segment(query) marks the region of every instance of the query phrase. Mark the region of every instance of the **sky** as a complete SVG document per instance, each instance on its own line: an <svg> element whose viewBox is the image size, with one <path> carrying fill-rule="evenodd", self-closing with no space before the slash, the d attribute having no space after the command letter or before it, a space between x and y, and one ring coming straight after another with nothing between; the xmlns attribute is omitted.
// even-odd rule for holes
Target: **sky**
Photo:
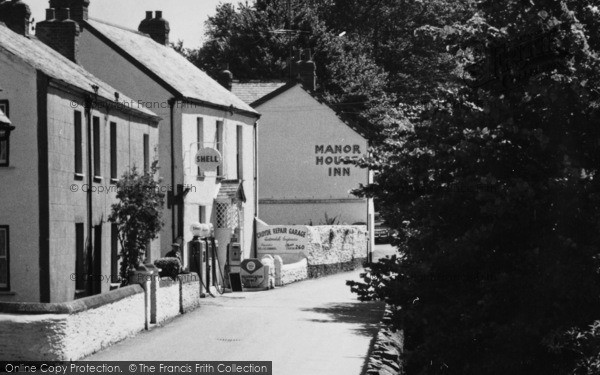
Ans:
<svg viewBox="0 0 600 375"><path fill-rule="evenodd" d="M163 10L163 18L169 21L171 30L170 39L173 43L179 40L184 40L184 47L191 48L198 48L202 45L204 30L204 23L210 15L214 15L218 3L227 3L235 1L219 0L90 0L89 15L91 17L136 30L147 11ZM36 23L45 19L45 9L49 7L49 0L24 0L30 7Z"/></svg>

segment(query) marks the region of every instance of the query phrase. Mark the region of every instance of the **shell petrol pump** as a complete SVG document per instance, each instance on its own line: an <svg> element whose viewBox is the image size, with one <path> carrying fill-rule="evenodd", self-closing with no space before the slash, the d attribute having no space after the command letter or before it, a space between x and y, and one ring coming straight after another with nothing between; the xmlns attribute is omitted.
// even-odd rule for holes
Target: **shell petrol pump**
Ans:
<svg viewBox="0 0 600 375"><path fill-rule="evenodd" d="M218 265L218 242L215 238L212 224L205 224L195 223L190 227L194 238L188 243L190 271L198 273L200 280L200 294L202 298L208 294L214 297L212 291L215 290L222 294L223 276L219 280L220 268Z"/></svg>
<svg viewBox="0 0 600 375"><path fill-rule="evenodd" d="M188 244L188 259L189 271L197 273L200 279L200 293L201 297L205 297L206 285L206 275L208 248L205 240L211 233L211 229L209 224L193 223L191 226L191 231L193 235L193 239Z"/></svg>
<svg viewBox="0 0 600 375"><path fill-rule="evenodd" d="M227 247L227 261L225 269L228 276L229 286L233 291L241 291L241 285L240 272L242 260L242 252L241 245L238 239L238 231L236 228L230 242Z"/></svg>

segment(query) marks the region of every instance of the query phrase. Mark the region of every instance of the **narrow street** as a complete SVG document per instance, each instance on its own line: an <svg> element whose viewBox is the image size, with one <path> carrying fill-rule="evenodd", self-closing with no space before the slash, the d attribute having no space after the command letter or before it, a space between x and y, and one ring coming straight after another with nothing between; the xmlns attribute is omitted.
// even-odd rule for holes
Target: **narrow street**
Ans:
<svg viewBox="0 0 600 375"><path fill-rule="evenodd" d="M98 361L119 360L141 360L273 361L273 374L296 375L350 375L363 373L369 351L376 335L383 310L383 303L359 303L344 282L350 279L358 280L361 270L305 281L266 292L226 294L217 298L204 299L199 309L176 319L164 326L138 335L85 359ZM377 246L378 254L390 254L391 248Z"/></svg>

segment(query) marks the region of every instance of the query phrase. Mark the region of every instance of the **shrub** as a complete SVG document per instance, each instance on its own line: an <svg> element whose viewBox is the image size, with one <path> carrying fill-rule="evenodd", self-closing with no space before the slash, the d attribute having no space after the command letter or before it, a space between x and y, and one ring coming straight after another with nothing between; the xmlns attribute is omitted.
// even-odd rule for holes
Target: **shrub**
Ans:
<svg viewBox="0 0 600 375"><path fill-rule="evenodd" d="M154 261L154 265L160 269L159 275L162 277L170 277L174 279L181 273L182 266L180 261L178 258L170 257L160 258Z"/></svg>

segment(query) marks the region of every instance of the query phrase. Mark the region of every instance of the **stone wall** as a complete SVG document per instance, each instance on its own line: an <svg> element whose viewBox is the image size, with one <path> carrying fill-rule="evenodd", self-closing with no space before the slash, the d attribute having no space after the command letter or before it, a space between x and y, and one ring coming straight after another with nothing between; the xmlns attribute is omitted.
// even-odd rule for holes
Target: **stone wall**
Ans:
<svg viewBox="0 0 600 375"><path fill-rule="evenodd" d="M200 304L200 282L197 273L180 275L176 280L165 278L154 278L145 283L148 293L138 284L120 288L110 292L65 303L18 303L4 302L0 303L0 361L12 360L28 361L66 361L77 360L133 335L145 329L147 319L151 322L160 325L177 316L197 308Z"/></svg>
<svg viewBox="0 0 600 375"><path fill-rule="evenodd" d="M306 258L298 262L290 264L283 264L281 268L281 285L286 285L295 282L307 279L308 277L308 264Z"/></svg>
<svg viewBox="0 0 600 375"><path fill-rule="evenodd" d="M365 226L270 226L258 220L258 254L259 258L266 256L280 257L285 265L294 264L303 259L307 259L307 274L310 279L336 273L353 270L361 266L367 256L369 236Z"/></svg>
<svg viewBox="0 0 600 375"><path fill-rule="evenodd" d="M0 307L0 360L50 360L65 361L78 359L142 331L145 323L145 293L139 285L132 285L104 294L85 298L71 302L58 304L20 303L3 303Z"/></svg>
<svg viewBox="0 0 600 375"><path fill-rule="evenodd" d="M403 352L404 338L402 331L391 328L391 322L392 312L391 308L387 306L373 349L369 357L366 375L399 375L404 373L401 358Z"/></svg>
<svg viewBox="0 0 600 375"><path fill-rule="evenodd" d="M174 280L170 278L161 278L158 283L158 287L156 291L156 298L154 299L156 307L156 313L151 321L152 323L161 324L179 315L180 311L180 284L179 280Z"/></svg>
<svg viewBox="0 0 600 375"><path fill-rule="evenodd" d="M178 275L179 280L180 290L180 313L186 313L195 309L200 306L200 282L199 275L195 273L188 274Z"/></svg>
<svg viewBox="0 0 600 375"><path fill-rule="evenodd" d="M308 234L310 246L308 252L308 277L314 278L347 271L353 270L361 266L367 256L368 238L368 232L364 226L314 226L309 228Z"/></svg>

